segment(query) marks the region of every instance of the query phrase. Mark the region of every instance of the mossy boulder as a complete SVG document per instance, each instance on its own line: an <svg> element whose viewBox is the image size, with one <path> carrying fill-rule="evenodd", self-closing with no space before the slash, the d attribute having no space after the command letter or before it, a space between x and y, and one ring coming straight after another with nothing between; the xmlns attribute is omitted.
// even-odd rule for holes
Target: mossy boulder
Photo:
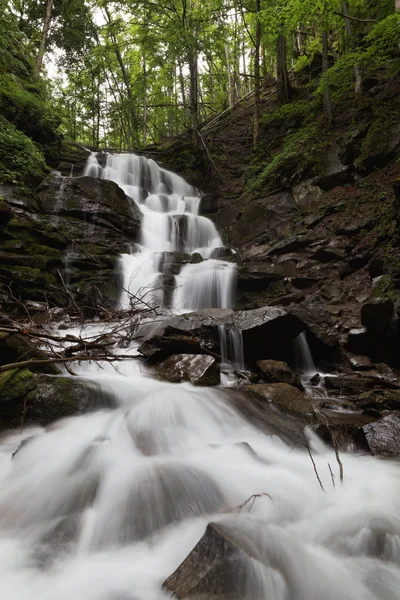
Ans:
<svg viewBox="0 0 400 600"><path fill-rule="evenodd" d="M0 428L11 428L20 426L22 421L26 424L34 424L45 426L55 421L95 407L110 406L110 399L101 393L95 384L86 383L76 378L54 376L34 373L28 369L15 369L0 373Z"/></svg>
<svg viewBox="0 0 400 600"><path fill-rule="evenodd" d="M246 388L251 396L261 403L267 403L273 405L283 412L286 412L308 423L314 422L314 411L310 400L294 386L283 383L275 383L273 384L258 384L249 386Z"/></svg>
<svg viewBox="0 0 400 600"><path fill-rule="evenodd" d="M35 346L35 344L28 338L16 333L0 333L0 366L17 362L31 360L43 360L47 358L45 354ZM57 366L53 364L41 365L33 368L34 370L50 374L59 374L60 372Z"/></svg>

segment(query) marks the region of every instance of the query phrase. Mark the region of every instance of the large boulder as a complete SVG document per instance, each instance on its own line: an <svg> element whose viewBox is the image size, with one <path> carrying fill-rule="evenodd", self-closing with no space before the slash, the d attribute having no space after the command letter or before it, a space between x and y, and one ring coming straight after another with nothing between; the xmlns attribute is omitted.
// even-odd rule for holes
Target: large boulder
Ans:
<svg viewBox="0 0 400 600"><path fill-rule="evenodd" d="M282 361L268 360L261 360L256 363L261 372L264 381L270 383L285 383L297 387L301 389L302 387L299 377L292 370L288 365L288 364Z"/></svg>
<svg viewBox="0 0 400 600"><path fill-rule="evenodd" d="M376 455L396 457L400 456L400 416L396 414L392 414L379 420L366 425L362 428L369 448L372 453Z"/></svg>
<svg viewBox="0 0 400 600"><path fill-rule="evenodd" d="M259 309L244 311L235 311L228 309L210 309L173 317L139 329L137 334L143 336L143 342L138 351L147 357L159 360L173 354L205 354L219 352L219 338L221 327L242 332L245 359L249 362L256 362L260 357L280 359L291 345L293 341L304 329L303 323L295 316L278 307L264 307Z"/></svg>
<svg viewBox="0 0 400 600"><path fill-rule="evenodd" d="M394 304L392 300L388 298L377 298L369 301L364 304L361 309L361 322L368 329L391 336L396 337L398 333L398 319L395 313Z"/></svg>
<svg viewBox="0 0 400 600"><path fill-rule="evenodd" d="M298 209L291 193L287 192L281 192L281 193L248 201L242 202L238 216L230 231L230 240L235 246L242 247L246 244L277 240L280 236L290 234L293 228L292 222L294 218L298 213Z"/></svg>
<svg viewBox="0 0 400 600"><path fill-rule="evenodd" d="M206 386L218 385L220 382L220 377L219 366L216 360L211 356L206 355L184 354L171 356L158 367L157 372L162 378L174 383L178 383L184 381L190 381L193 385Z"/></svg>
<svg viewBox="0 0 400 600"><path fill-rule="evenodd" d="M101 390L96 384L69 377L57 377L44 374L37 374L26 368L9 370L0 374L0 428L20 427L21 423L45 426L58 419L73 415L78 412L110 405L111 399L102 394Z"/></svg>
<svg viewBox="0 0 400 600"><path fill-rule="evenodd" d="M62 177L56 173L52 173L41 185L38 190L39 207L46 214L70 216L90 222L108 228L113 228L130 237L134 242L137 238L140 229L141 213L136 204L126 196L122 189L114 182L91 177L69 178Z"/></svg>

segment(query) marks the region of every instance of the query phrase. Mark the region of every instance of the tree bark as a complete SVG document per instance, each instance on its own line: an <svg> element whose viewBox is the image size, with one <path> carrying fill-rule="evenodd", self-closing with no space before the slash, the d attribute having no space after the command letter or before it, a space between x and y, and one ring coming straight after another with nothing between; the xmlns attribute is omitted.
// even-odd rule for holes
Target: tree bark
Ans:
<svg viewBox="0 0 400 600"><path fill-rule="evenodd" d="M45 50L49 30L51 21L53 6L53 0L47 0L46 7L46 11L39 48L38 54L36 59L35 72L38 72L42 68Z"/></svg>
<svg viewBox="0 0 400 600"><path fill-rule="evenodd" d="M192 133L193 145L198 145L197 134L199 127L198 100L198 60L197 51L192 51L189 57L190 90L190 105L191 117Z"/></svg>
<svg viewBox="0 0 400 600"><path fill-rule="evenodd" d="M260 105L261 94L260 85L260 59L261 37L261 27L260 16L261 0L257 0L257 15L255 49L254 76L255 74L255 93L254 116L254 148L257 145L259 136Z"/></svg>
<svg viewBox="0 0 400 600"><path fill-rule="evenodd" d="M396 11L400 10L400 0L395 0L395 11Z"/></svg>
<svg viewBox="0 0 400 600"><path fill-rule="evenodd" d="M347 42L347 50L349 50L353 47L352 28L351 21L349 17L348 2L344 3L342 8L345 19L346 34ZM355 91L356 95L360 94L362 90L362 80L360 68L358 65L354 65L355 81Z"/></svg>
<svg viewBox="0 0 400 600"><path fill-rule="evenodd" d="M322 60L322 72L323 74L327 72L329 67L329 60L328 37L328 31L324 31L322 38L323 45ZM324 92L324 106L325 112L327 116L329 124L333 123L333 110L330 98L330 94L328 86L327 86Z"/></svg>
<svg viewBox="0 0 400 600"><path fill-rule="evenodd" d="M147 142L147 76L146 55L145 50L146 49L142 48L143 68L143 145L146 146Z"/></svg>
<svg viewBox="0 0 400 600"><path fill-rule="evenodd" d="M284 104L289 102L291 94L291 88L287 69L286 52L286 39L284 35L280 34L277 40L277 87L278 97L281 103Z"/></svg>
<svg viewBox="0 0 400 600"><path fill-rule="evenodd" d="M136 116L134 108L134 100L130 83L128 74L125 67L116 37L112 31L110 31L110 36L113 42L114 50L118 63L120 67L127 94L129 106L129 112L131 120L131 125L132 143L135 147L136 137L135 133L137 129L136 124L137 126ZM104 10L106 15L108 24L113 26L113 22L109 10L105 5Z"/></svg>

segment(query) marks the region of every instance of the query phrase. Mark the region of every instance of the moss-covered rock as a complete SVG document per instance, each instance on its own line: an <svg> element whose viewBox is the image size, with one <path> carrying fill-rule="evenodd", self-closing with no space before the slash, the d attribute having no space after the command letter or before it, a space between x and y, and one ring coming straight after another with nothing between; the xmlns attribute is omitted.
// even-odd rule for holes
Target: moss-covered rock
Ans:
<svg viewBox="0 0 400 600"><path fill-rule="evenodd" d="M0 333L0 365L4 365L22 361L33 360L43 360L48 357L40 350L36 346L29 338L17 333ZM58 374L61 372L55 364L51 364L47 365L42 365L32 368L32 370L51 374Z"/></svg>

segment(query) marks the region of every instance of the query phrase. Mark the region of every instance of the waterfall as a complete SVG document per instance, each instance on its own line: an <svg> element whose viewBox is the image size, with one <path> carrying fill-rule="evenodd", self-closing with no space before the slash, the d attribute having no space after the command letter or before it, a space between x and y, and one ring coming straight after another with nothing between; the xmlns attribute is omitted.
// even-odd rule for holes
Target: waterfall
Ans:
<svg viewBox="0 0 400 600"><path fill-rule="evenodd" d="M227 261L210 258L215 250L224 246L213 221L199 214L201 198L195 189L179 176L160 167L155 161L133 154L113 154L99 155L91 152L86 165L85 175L103 178L116 182L140 209L143 215L140 238L132 253L121 256L120 264L123 282L123 287L120 302L122 308L128 308L131 296L145 304L159 307L166 306L177 312L189 311L204 308L230 308L234 305L235 277L236 265ZM161 260L163 253L200 254L204 262L184 265L179 275L171 275L164 270L169 261ZM174 288L173 293L165 293L166 274L168 286Z"/></svg>
<svg viewBox="0 0 400 600"><path fill-rule="evenodd" d="M220 347L220 358L221 370L228 372L234 370L241 371L245 370L243 339L242 331L236 328L223 325L219 325L218 327Z"/></svg>
<svg viewBox="0 0 400 600"><path fill-rule="evenodd" d="M345 486L332 485L328 463L339 481L334 452L309 432L308 442L326 493L321 490L307 450L294 444L291 437L279 439L276 430L262 432L246 421L220 390L165 383L145 377L137 361L109 365L78 363L73 367L78 376L93 380L115 399L115 407L70 417L45 429L38 427L25 428L23 433L9 432L0 439L0 599L19 600L166 600L171 596L162 589L162 582L172 574L202 538L210 522L227 531L230 539L244 540L248 560L234 564L240 571L240 587L249 586L238 598L260 600L264 598L311 600L331 599L350 600L397 600L400 585L400 472L397 463L343 453ZM222 554L215 580L224 589L227 572ZM104 324L86 326L86 337L104 330ZM192 568L198 575L203 563L192 559ZM63 332L77 335L80 327ZM254 493L260 496L245 504ZM202 597L223 598L206 593Z"/></svg>
<svg viewBox="0 0 400 600"><path fill-rule="evenodd" d="M306 332L302 332L294 341L294 345L295 363L298 370L306 375L311 375L317 372L310 348L306 336Z"/></svg>

